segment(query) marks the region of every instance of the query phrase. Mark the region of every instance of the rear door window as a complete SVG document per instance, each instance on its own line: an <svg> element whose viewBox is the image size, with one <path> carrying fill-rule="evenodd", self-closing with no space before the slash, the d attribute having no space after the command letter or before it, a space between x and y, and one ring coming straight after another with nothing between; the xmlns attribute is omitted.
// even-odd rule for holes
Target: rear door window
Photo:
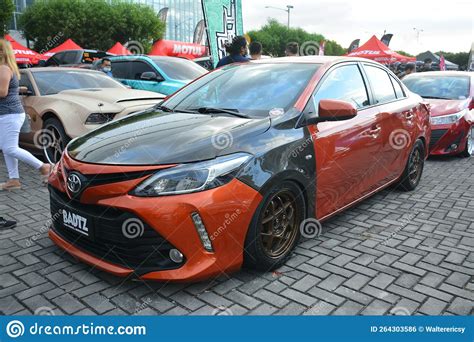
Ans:
<svg viewBox="0 0 474 342"><path fill-rule="evenodd" d="M131 74L131 62L123 61L112 61L112 73L114 78L123 79L132 79Z"/></svg>
<svg viewBox="0 0 474 342"><path fill-rule="evenodd" d="M372 91L375 98L375 104L380 104L389 102L397 99L394 88L391 81L388 73L384 70L378 67L366 64L365 63L364 67L371 86Z"/></svg>

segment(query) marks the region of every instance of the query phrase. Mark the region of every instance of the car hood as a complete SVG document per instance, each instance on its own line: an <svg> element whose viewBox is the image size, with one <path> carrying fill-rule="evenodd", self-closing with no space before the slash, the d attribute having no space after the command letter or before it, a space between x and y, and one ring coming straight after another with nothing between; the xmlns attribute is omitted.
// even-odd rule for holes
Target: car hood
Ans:
<svg viewBox="0 0 474 342"><path fill-rule="evenodd" d="M186 163L212 159L218 156L238 152L245 152L252 153L253 147L252 143L256 136L266 131L270 126L270 118L256 119L250 119L221 115L177 113L165 113L153 110L126 117L101 127L82 137L75 139L67 148L68 154L76 160L87 163L118 165L156 165Z"/></svg>
<svg viewBox="0 0 474 342"><path fill-rule="evenodd" d="M458 112L468 107L469 103L469 99L461 100L453 100L431 99L423 99L430 104L431 112L431 116L435 117L444 115L453 114Z"/></svg>
<svg viewBox="0 0 474 342"><path fill-rule="evenodd" d="M137 105L137 102L146 102L153 101L156 103L165 98L165 95L153 92L140 90L136 90L124 88L112 88L108 89L89 89L67 90L61 92L57 94L48 96L51 99L55 98L60 100L64 100L79 103L85 107L96 108L101 104L104 106L118 106L125 107Z"/></svg>

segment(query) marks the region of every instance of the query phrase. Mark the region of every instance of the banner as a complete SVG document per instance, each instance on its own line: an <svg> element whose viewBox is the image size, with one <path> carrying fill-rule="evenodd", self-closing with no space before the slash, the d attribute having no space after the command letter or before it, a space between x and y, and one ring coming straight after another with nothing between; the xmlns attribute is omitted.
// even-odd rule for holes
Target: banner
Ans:
<svg viewBox="0 0 474 342"><path fill-rule="evenodd" d="M348 49L348 53L350 53L354 50L358 49L359 48L360 40L361 39L355 39L350 45Z"/></svg>
<svg viewBox="0 0 474 342"><path fill-rule="evenodd" d="M193 39L193 43L196 44L203 44L204 35L206 26L204 20L200 20L197 24L194 32Z"/></svg>
<svg viewBox="0 0 474 342"><path fill-rule="evenodd" d="M162 8L158 13L158 16L161 21L165 24L165 28L166 26L167 18L169 10L169 8L168 7L164 7L166 8Z"/></svg>
<svg viewBox="0 0 474 342"><path fill-rule="evenodd" d="M469 71L474 71L474 41L471 46L471 49L468 62L469 63L467 69Z"/></svg>
<svg viewBox="0 0 474 342"><path fill-rule="evenodd" d="M388 47L393 36L393 34L384 34L382 38L381 39L382 43L383 43Z"/></svg>
<svg viewBox="0 0 474 342"><path fill-rule="evenodd" d="M242 5L241 0L202 0L204 19L206 23L210 54L214 65L217 65L219 60L226 56L225 46L229 41L230 43L235 36L243 35Z"/></svg>

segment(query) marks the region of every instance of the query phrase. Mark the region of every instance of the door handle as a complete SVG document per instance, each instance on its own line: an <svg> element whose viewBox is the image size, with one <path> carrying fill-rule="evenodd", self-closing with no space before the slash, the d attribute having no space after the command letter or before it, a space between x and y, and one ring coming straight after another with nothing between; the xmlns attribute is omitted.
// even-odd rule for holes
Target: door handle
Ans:
<svg viewBox="0 0 474 342"><path fill-rule="evenodd" d="M377 138L381 131L381 127L375 127L377 128L373 128L367 131L365 135L369 136L373 138Z"/></svg>
<svg viewBox="0 0 474 342"><path fill-rule="evenodd" d="M411 110L407 112L406 113L405 115L406 119L410 120L414 118L414 114L412 110Z"/></svg>

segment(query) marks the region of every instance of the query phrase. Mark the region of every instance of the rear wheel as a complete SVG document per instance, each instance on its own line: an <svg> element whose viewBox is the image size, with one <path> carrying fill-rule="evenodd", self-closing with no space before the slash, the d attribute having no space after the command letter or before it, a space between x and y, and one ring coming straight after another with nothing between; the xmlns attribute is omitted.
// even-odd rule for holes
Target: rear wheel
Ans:
<svg viewBox="0 0 474 342"><path fill-rule="evenodd" d="M463 157L471 157L474 153L474 125L469 131L467 138L465 149L460 155Z"/></svg>
<svg viewBox="0 0 474 342"><path fill-rule="evenodd" d="M49 119L45 120L41 134L40 139L44 144L43 152L47 161L52 163L56 163L60 160L62 153L67 145L71 139L67 135L65 131L63 126L60 121L54 118Z"/></svg>
<svg viewBox="0 0 474 342"><path fill-rule="evenodd" d="M260 270L267 271L274 269L281 265L289 256L299 240L300 234L300 226L305 216L305 203L300 188L295 184L291 182L285 182L272 188L265 196L262 202L256 210L248 231L245 244L245 265L252 268Z"/></svg>
<svg viewBox="0 0 474 342"><path fill-rule="evenodd" d="M402 176L399 183L400 188L405 191L411 191L415 189L418 185L420 181L423 172L425 157L425 148L423 143L421 140L417 140L415 143L408 159L408 161Z"/></svg>

